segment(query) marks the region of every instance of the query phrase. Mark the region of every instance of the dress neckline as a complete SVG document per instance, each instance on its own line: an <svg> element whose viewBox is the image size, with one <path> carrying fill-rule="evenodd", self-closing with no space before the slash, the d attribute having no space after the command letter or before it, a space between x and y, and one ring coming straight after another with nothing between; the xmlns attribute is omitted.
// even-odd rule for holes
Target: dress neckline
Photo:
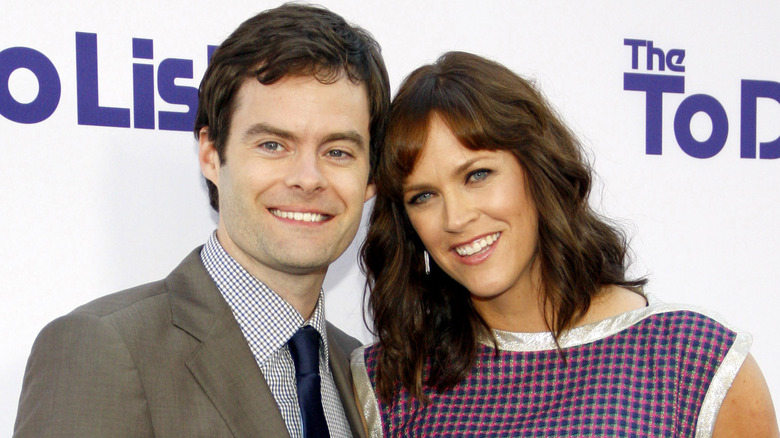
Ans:
<svg viewBox="0 0 780 438"><path fill-rule="evenodd" d="M494 329L493 333L499 350L515 352L557 350L559 346L563 349L591 343L618 333L653 315L661 313L690 310L713 317L717 320L724 321L720 316L706 309L686 305L665 303L657 299L654 295L644 292L648 303L646 307L637 308L602 320L573 328L564 332L560 337L557 345L550 332L513 332ZM489 336L484 335L479 338L480 343L492 348L494 345Z"/></svg>

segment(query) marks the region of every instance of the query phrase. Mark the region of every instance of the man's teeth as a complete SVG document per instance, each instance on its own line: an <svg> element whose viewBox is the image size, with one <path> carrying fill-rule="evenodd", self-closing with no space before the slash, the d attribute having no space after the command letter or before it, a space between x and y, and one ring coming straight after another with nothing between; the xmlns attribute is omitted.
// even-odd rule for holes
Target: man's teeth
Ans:
<svg viewBox="0 0 780 438"><path fill-rule="evenodd" d="M298 221L309 222L319 222L324 220L325 216L321 214L308 212L304 213L300 212L289 212L273 209L269 211L271 211L275 216L286 219L290 219Z"/></svg>
<svg viewBox="0 0 780 438"><path fill-rule="evenodd" d="M480 239L475 240L474 242L460 246L455 249L457 253L461 256L469 256L477 253L492 245L496 241L500 235L500 232L498 232Z"/></svg>

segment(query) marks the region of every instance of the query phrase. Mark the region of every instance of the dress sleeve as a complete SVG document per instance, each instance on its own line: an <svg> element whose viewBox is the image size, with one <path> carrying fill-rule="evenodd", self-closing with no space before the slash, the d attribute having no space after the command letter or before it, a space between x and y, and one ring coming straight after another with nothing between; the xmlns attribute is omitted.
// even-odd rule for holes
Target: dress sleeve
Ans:
<svg viewBox="0 0 780 438"><path fill-rule="evenodd" d="M351 368L358 404L366 421L368 436L370 438L382 438L382 422L377 399L375 391L368 374L365 357L366 348L371 346L363 346L353 351L351 358Z"/></svg>
<svg viewBox="0 0 780 438"><path fill-rule="evenodd" d="M752 343L752 337L749 333L738 332L737 336L717 370L710 384L702 404L697 422L696 437L711 437L713 432L714 426L719 410L726 395L737 374L748 354Z"/></svg>

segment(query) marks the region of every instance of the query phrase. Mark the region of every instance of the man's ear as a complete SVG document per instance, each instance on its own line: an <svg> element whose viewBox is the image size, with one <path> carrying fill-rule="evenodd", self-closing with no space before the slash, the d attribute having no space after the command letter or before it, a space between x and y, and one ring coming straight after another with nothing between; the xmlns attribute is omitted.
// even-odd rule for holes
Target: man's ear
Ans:
<svg viewBox="0 0 780 438"><path fill-rule="evenodd" d="M202 127L199 133L199 151L198 155L201 171L204 177L218 187L219 186L218 182L220 162L219 155L214 145L214 141L209 139L209 134L208 127Z"/></svg>
<svg viewBox="0 0 780 438"><path fill-rule="evenodd" d="M376 188L375 184L370 182L368 184L365 196L364 202L366 202L370 199L374 197L376 193Z"/></svg>

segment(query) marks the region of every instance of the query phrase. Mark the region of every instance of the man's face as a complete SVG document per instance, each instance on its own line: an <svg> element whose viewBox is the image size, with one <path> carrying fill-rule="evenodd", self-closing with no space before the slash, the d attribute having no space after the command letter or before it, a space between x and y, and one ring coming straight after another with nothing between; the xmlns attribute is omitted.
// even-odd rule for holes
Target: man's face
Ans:
<svg viewBox="0 0 780 438"><path fill-rule="evenodd" d="M351 243L359 226L364 202L374 195L374 186L369 184L369 105L365 87L343 78L332 84L323 84L309 76L291 76L265 86L252 78L246 81L237 94L223 162L202 130L200 138L200 161L204 176L217 186L219 193L219 211L218 238L229 254L253 275L272 286L278 276L316 274L324 275L328 267Z"/></svg>

